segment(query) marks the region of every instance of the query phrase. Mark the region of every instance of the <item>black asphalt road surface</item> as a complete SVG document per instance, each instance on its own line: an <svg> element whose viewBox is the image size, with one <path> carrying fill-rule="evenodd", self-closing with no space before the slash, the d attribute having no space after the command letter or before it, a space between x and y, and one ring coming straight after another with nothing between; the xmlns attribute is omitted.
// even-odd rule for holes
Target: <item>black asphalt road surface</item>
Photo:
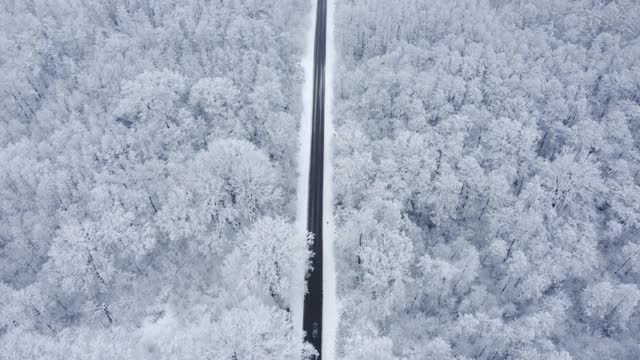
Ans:
<svg viewBox="0 0 640 360"><path fill-rule="evenodd" d="M326 21L327 9L326 0L318 0L315 35L314 68L311 153L309 184L308 215L307 231L314 235L312 247L311 270L307 277L307 285L308 291L305 295L304 304L303 327L305 334L305 339L315 347L319 354L317 360L321 359L322 341L323 276L323 258L322 240L323 218L324 130L325 67L326 51Z"/></svg>

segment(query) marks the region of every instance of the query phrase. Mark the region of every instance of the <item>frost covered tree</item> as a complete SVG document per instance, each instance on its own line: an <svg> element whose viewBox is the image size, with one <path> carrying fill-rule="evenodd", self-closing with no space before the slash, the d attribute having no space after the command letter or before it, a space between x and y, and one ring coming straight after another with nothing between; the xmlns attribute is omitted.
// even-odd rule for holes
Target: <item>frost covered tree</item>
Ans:
<svg viewBox="0 0 640 360"><path fill-rule="evenodd" d="M300 112L301 61L309 3L304 1L197 0L180 3L165 0L67 1L35 0L24 1L0 0L0 353L11 358L85 359L156 358L204 359L240 358L283 359L302 345L293 336L289 292L294 263L307 256L304 240L293 235L297 131ZM236 332L227 331L237 315L243 322ZM237 254L252 261L232 263ZM233 282L240 273L247 281Z"/></svg>
<svg viewBox="0 0 640 360"><path fill-rule="evenodd" d="M635 1L484 1L358 1L338 2L336 13L337 69L333 112L336 126L334 187L336 191L338 294L342 307L338 343L339 355L345 358L374 357L401 359L561 359L636 358L640 352L637 342L640 314L637 299L640 178L638 64L640 26L631 18L640 15L640 7ZM390 307L379 308L380 298L371 294L381 288L405 287L394 291L403 300ZM366 283L366 256L376 258L376 282ZM357 345L358 341L378 350L374 355ZM386 247L379 239L383 237L395 239ZM376 254L365 246L385 249Z"/></svg>

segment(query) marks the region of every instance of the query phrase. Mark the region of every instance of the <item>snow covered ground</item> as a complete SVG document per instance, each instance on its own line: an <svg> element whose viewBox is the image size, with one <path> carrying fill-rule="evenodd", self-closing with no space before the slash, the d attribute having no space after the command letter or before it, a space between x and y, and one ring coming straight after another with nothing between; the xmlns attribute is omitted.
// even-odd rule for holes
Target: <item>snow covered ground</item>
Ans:
<svg viewBox="0 0 640 360"><path fill-rule="evenodd" d="M310 151L311 143L311 120L313 92L313 65L316 4L314 0L309 15L306 39L306 50L301 62L304 72L304 82L302 88L303 109L300 120L299 139L297 196L297 210L296 221L297 237L303 242L307 235L307 225ZM299 345L303 344L303 311L305 287L304 279L306 264L305 258L300 260L293 276L296 286L291 287L291 309L296 338Z"/></svg>
<svg viewBox="0 0 640 360"><path fill-rule="evenodd" d="M327 47L325 97L325 130L324 147L325 151L324 162L324 185L323 202L325 222L323 231L324 237L323 262L324 266L323 289L323 347L322 352L324 360L335 360L335 341L338 322L338 305L336 295L336 281L334 247L335 224L333 214L333 156L332 145L334 137L333 116L333 95L335 54L334 23L335 3L331 0L327 0Z"/></svg>

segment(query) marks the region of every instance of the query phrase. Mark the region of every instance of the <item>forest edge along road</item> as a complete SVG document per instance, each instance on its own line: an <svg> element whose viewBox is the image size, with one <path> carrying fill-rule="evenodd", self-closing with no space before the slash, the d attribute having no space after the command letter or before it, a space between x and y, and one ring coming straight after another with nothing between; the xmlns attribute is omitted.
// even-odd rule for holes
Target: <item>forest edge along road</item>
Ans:
<svg viewBox="0 0 640 360"><path fill-rule="evenodd" d="M323 266L322 262L323 254L322 244L323 214L324 140L324 118L326 39L326 19L327 13L326 0L318 0L316 18L313 79L313 94L311 148L310 158L308 212L307 227L308 232L313 234L311 268L307 277L307 291L304 298L303 321L303 326L306 341L313 345L318 352L316 359L321 359L322 340L323 276Z"/></svg>

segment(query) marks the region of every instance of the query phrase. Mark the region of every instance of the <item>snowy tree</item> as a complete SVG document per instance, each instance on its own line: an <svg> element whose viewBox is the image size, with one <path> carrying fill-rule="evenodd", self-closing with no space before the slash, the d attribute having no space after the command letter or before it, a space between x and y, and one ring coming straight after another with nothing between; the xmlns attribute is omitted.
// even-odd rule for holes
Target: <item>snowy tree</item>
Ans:
<svg viewBox="0 0 640 360"><path fill-rule="evenodd" d="M353 341L372 325L375 337L391 340L391 358L519 358L524 359L633 358L639 350L632 339L637 338L635 291L639 281L635 263L638 232L638 125L638 77L632 74L637 64L639 28L628 21L640 8L634 1L488 1L411 1L355 1L338 3L336 13L337 68L334 111L336 132L334 172L338 257L338 295L344 305L338 347L340 355L351 354ZM358 234L369 227L361 216L383 206L379 199L394 201L402 221L382 222L385 232L401 232L413 246L403 278L408 287L406 306L375 311L378 300L369 294L370 285L358 287L354 279L362 279Z"/></svg>
<svg viewBox="0 0 640 360"><path fill-rule="evenodd" d="M223 339L212 330L222 313L252 296L253 309L239 311L263 326L275 318L283 326L266 339L257 334L249 341L273 354L289 354L301 344L292 335L290 314L274 305L274 299L289 307L290 261L306 255L305 240L292 236L298 123L301 110L299 62L304 48L304 17L311 4L292 1L195 1L177 4L166 0L92 2L78 0L13 2L0 0L0 267L0 345L3 354L13 358L88 359L121 358L169 358L200 359ZM242 292L224 274L226 258L241 253L254 259L245 275L255 285ZM256 254L265 238L279 249L266 257ZM164 326L176 331L159 331Z"/></svg>

